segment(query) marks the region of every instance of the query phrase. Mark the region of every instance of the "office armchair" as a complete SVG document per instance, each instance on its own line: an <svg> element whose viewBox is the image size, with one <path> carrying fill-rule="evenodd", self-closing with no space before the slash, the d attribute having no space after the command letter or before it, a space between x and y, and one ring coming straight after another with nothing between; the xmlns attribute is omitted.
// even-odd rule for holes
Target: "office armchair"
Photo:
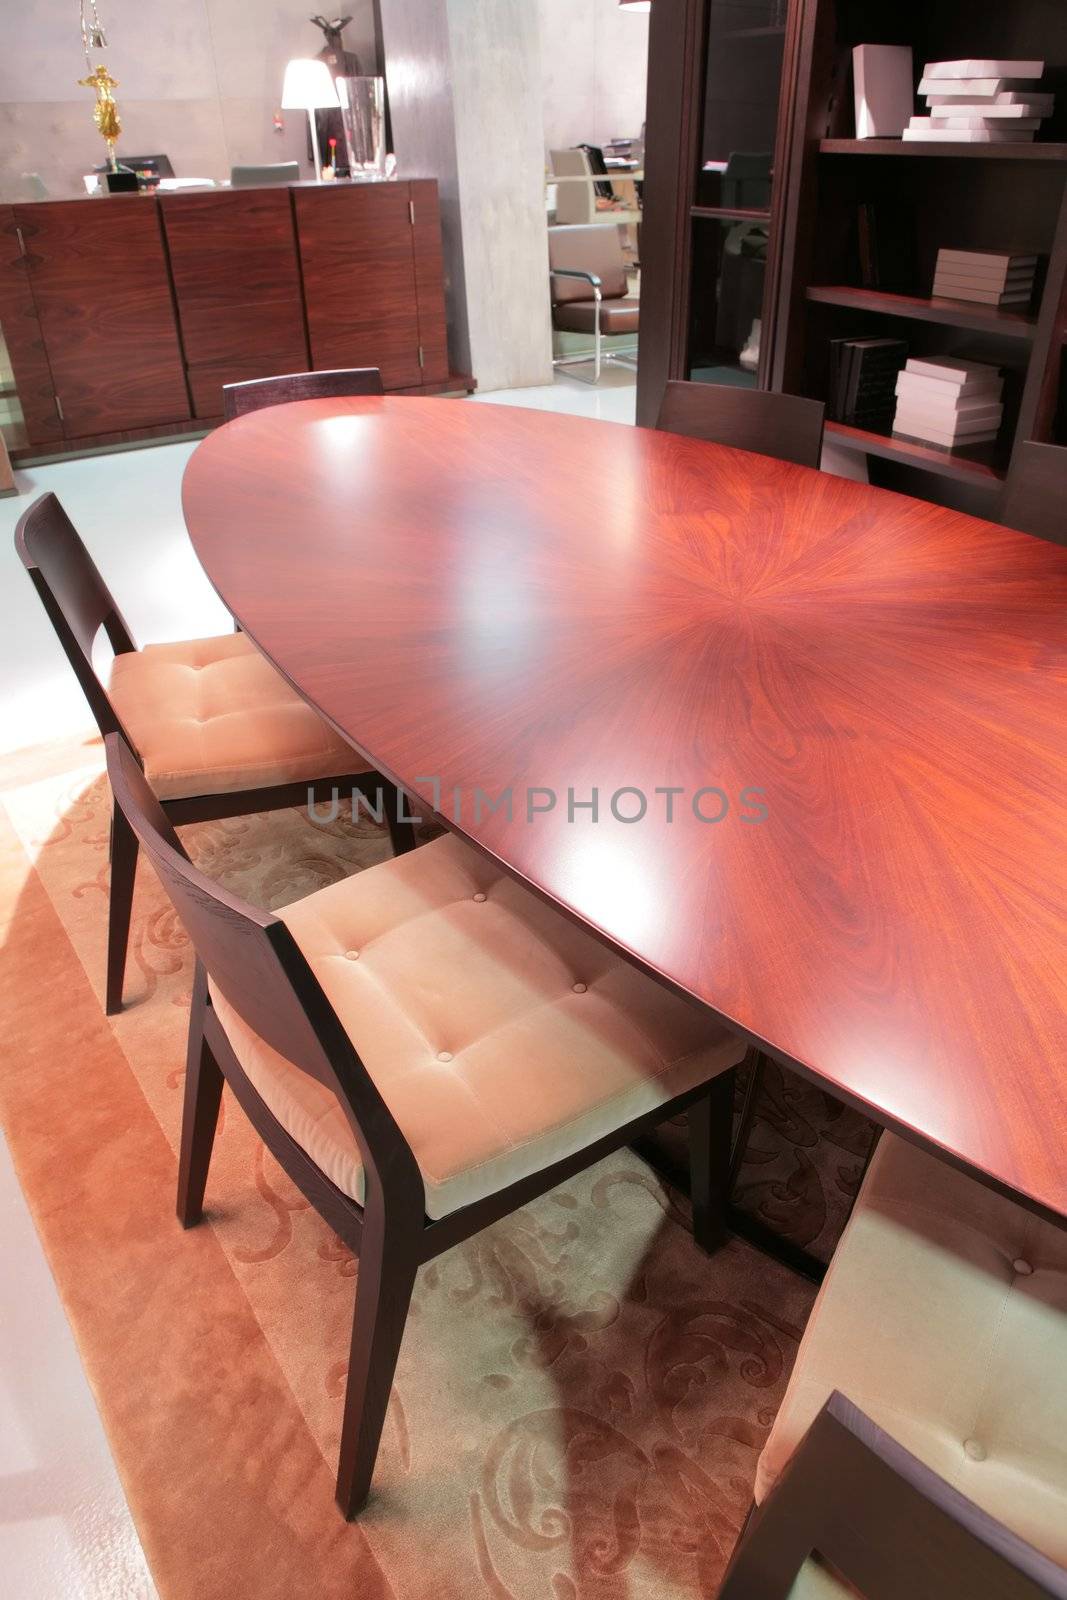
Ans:
<svg viewBox="0 0 1067 1600"><path fill-rule="evenodd" d="M636 338L632 345L603 352L603 336L638 334L640 300L628 295L625 262L617 228L601 225L556 227L549 231L550 287L553 326L557 331L593 334L593 377L582 381L598 382L605 361L633 366L637 350ZM554 366L586 365L591 357L586 353L554 357Z"/></svg>

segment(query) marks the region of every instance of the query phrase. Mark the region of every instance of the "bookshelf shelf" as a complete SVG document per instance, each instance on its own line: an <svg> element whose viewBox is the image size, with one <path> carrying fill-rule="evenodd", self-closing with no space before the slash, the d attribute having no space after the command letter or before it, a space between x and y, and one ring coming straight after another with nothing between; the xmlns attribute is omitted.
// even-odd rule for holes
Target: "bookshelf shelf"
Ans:
<svg viewBox="0 0 1067 1600"><path fill-rule="evenodd" d="M819 141L819 152L824 155L930 157L1021 161L1067 162L1067 142L989 144L985 143L954 143L947 141L905 141L897 139L878 139L824 138Z"/></svg>
<svg viewBox="0 0 1067 1600"><path fill-rule="evenodd" d="M826 421L824 432L827 439L843 448L916 467L950 480L993 492L999 491L1005 475L993 462L992 458L977 448L973 456L944 450L847 425L836 421Z"/></svg>
<svg viewBox="0 0 1067 1600"><path fill-rule="evenodd" d="M846 285L819 285L806 288L805 297L811 303L826 304L1009 337L1033 339L1037 327L1037 319L1029 314L941 298L924 298Z"/></svg>

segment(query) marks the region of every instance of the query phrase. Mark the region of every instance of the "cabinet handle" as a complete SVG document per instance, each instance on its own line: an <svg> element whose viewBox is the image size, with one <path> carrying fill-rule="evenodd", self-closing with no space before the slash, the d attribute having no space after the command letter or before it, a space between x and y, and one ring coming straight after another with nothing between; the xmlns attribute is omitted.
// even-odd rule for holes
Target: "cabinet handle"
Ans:
<svg viewBox="0 0 1067 1600"><path fill-rule="evenodd" d="M411 225L415 226L415 206L414 201L409 199L409 216Z"/></svg>
<svg viewBox="0 0 1067 1600"><path fill-rule="evenodd" d="M14 230L17 238L20 255L24 257L28 255L23 234L21 227L16 226Z"/></svg>
<svg viewBox="0 0 1067 1600"><path fill-rule="evenodd" d="M59 396L57 393L54 397L56 412L61 422L65 421L63 407Z"/></svg>

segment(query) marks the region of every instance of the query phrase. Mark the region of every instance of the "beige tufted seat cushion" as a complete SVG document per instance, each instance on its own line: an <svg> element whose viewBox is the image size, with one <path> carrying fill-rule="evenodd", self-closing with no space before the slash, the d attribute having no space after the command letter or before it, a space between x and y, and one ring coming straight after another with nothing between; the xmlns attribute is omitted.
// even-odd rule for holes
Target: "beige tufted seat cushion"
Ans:
<svg viewBox="0 0 1067 1600"><path fill-rule="evenodd" d="M143 762L147 778L161 800L208 795L342 775L363 769L361 759L285 682L243 632L217 637L153 645L114 657L108 686L111 699Z"/></svg>
<svg viewBox="0 0 1067 1600"><path fill-rule="evenodd" d="M458 840L447 836L332 885L277 913L289 928L401 1128L422 1170L428 1216L441 1217L579 1150L741 1060L744 1044L622 961ZM213 990L216 1013L246 1074L283 1126L341 1191L362 1202L363 1174L357 1143L334 1095L269 1048Z"/></svg>
<svg viewBox="0 0 1067 1600"><path fill-rule="evenodd" d="M1043 1221L933 1157L888 1134L883 1137L811 1315L782 1407L760 1459L755 1497L762 1501L832 1390L838 1389L903 1445L973 1501L1062 1566L1067 1559L1067 1230Z"/></svg>

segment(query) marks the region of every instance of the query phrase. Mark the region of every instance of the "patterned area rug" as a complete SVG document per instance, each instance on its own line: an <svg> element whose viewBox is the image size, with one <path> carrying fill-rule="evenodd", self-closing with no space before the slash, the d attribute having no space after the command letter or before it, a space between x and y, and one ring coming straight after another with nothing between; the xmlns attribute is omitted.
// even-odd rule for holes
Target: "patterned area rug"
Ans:
<svg viewBox="0 0 1067 1600"><path fill-rule="evenodd" d="M0 1082L0 1113L98 1401L162 1600L287 1596L596 1600L713 1595L749 1502L757 1456L778 1405L813 1294L810 1285L736 1239L710 1261L691 1244L684 1207L632 1153L614 1156L422 1270L404 1342L371 1505L356 1526L343 1524L331 1498L357 1264L269 1157L228 1095L209 1182L207 1226L184 1234L172 1217L192 955L185 934L149 870L139 873L124 1014L106 1020L100 1006L104 965L109 800L98 742L35 751L0 770L5 955L0 999L10 1028ZM739 1197L778 1230L827 1255L860 1175L870 1127L797 1079L770 1071L739 1184ZM276 907L385 857L389 842L371 822L315 825L297 811L186 828L189 853L208 874L262 907Z"/></svg>

